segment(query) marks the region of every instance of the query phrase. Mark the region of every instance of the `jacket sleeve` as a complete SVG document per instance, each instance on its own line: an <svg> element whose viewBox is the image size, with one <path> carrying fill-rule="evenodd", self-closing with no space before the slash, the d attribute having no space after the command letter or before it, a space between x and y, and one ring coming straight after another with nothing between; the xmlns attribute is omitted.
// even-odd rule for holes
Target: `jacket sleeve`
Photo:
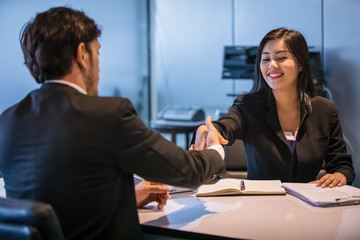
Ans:
<svg viewBox="0 0 360 240"><path fill-rule="evenodd" d="M242 130L244 126L243 115L240 113L242 112L241 105L243 104L241 100L242 99L242 95L241 95L237 98L236 98L233 104L228 113L217 121L214 122L214 125L222 136L229 141L228 145L232 145L235 140L237 139L241 139L243 138L242 134Z"/></svg>
<svg viewBox="0 0 360 240"><path fill-rule="evenodd" d="M118 155L118 159L117 163L119 167L128 172L137 174L149 181L154 181L174 185L188 187L196 187L204 183L211 183L217 181L224 169L224 162L217 151L213 150L197 151L187 151L166 140L159 134L147 128L143 122L137 116L134 108L129 100L125 99L121 105L118 112L119 116L119 121L117 129L119 132Z"/></svg>
<svg viewBox="0 0 360 240"><path fill-rule="evenodd" d="M241 99L243 95L239 95L235 100L232 106L227 114L216 121L212 121L215 127L218 131L225 139L229 141L228 145L232 145L235 140L237 139L241 139L242 137L243 122L241 114L241 110L240 105L242 104ZM193 132L193 136L190 144L194 144L195 142L196 135L197 129Z"/></svg>
<svg viewBox="0 0 360 240"><path fill-rule="evenodd" d="M325 166L326 170L330 173L338 172L343 173L347 180L347 184L351 184L355 177L354 169L352 163L352 159L351 155L347 153L346 148L346 144L343 138L343 134L338 116L338 112L335 103L332 103L331 108L330 124L329 133L329 144L327 153L325 159Z"/></svg>

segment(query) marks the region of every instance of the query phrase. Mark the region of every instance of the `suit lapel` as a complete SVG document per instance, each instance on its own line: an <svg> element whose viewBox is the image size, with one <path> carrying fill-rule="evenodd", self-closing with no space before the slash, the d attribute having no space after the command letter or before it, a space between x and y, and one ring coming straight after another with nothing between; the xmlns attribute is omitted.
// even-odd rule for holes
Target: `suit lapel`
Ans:
<svg viewBox="0 0 360 240"><path fill-rule="evenodd" d="M302 132L302 128L303 128L302 126L306 117L307 117L309 113L309 110L306 105L305 107L302 103L301 105L300 118L299 128L298 131L297 140L300 136L301 138Z"/></svg>
<svg viewBox="0 0 360 240"><path fill-rule="evenodd" d="M271 93L271 97L270 95L267 106L268 108L268 112L267 112L265 117L267 122L274 133L288 146L288 142L284 134L280 124L278 116L277 111L275 100L273 95Z"/></svg>

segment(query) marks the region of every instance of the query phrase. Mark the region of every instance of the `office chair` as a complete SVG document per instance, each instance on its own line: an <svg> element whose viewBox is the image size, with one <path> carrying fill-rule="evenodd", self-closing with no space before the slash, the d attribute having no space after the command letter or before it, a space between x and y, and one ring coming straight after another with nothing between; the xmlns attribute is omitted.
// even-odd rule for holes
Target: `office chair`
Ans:
<svg viewBox="0 0 360 240"><path fill-rule="evenodd" d="M226 173L222 176L224 177L235 178L246 179L247 175L247 165L246 160L245 151L242 140L235 140L235 142L230 146L226 146L224 147L225 155L225 160L224 158L225 163Z"/></svg>
<svg viewBox="0 0 360 240"><path fill-rule="evenodd" d="M33 201L8 198L0 198L0 239L13 240L64 240L64 237L56 215L51 205L44 203Z"/></svg>

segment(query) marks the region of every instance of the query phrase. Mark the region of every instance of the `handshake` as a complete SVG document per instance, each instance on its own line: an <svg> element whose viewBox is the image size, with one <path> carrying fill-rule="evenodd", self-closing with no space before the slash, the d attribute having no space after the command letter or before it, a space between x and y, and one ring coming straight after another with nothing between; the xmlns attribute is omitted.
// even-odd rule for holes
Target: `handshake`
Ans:
<svg viewBox="0 0 360 240"><path fill-rule="evenodd" d="M191 145L189 150L203 150L215 145L225 145L229 142L225 139L224 139L214 126L211 120L211 116L208 116L206 120L206 125L201 125L197 130L195 138L195 143Z"/></svg>

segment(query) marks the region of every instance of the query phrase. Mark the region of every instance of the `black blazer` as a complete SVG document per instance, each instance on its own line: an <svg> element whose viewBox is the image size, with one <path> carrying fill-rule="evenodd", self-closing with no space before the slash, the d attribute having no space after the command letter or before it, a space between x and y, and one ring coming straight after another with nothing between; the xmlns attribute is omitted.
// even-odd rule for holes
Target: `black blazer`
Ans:
<svg viewBox="0 0 360 240"><path fill-rule="evenodd" d="M247 161L248 179L280 179L281 181L296 182L306 182L315 180L324 160L327 173L341 172L346 176L347 183L351 184L355 176L351 156L346 153L346 145L344 141L336 107L332 101L318 96L312 99L311 109L305 106L301 106L300 124L296 140L296 149L297 161L293 161L291 151L287 140L282 130L278 117L274 98L272 94L268 99L261 98L255 94L248 94L238 96L228 114L223 117L214 123L222 135L229 140L229 146L237 139L243 139Z"/></svg>
<svg viewBox="0 0 360 240"><path fill-rule="evenodd" d="M134 191L133 172L149 180L187 187L196 187L202 183L215 181L217 176L224 168L223 160L215 150L197 151L191 152L183 150L147 128L139 118L129 100L121 98L87 96L66 85L53 83L48 83L31 93L22 101L4 112L0 118L0 171L3 173L7 197L39 200L52 204L58 216L66 239L142 239L142 234L138 219Z"/></svg>

